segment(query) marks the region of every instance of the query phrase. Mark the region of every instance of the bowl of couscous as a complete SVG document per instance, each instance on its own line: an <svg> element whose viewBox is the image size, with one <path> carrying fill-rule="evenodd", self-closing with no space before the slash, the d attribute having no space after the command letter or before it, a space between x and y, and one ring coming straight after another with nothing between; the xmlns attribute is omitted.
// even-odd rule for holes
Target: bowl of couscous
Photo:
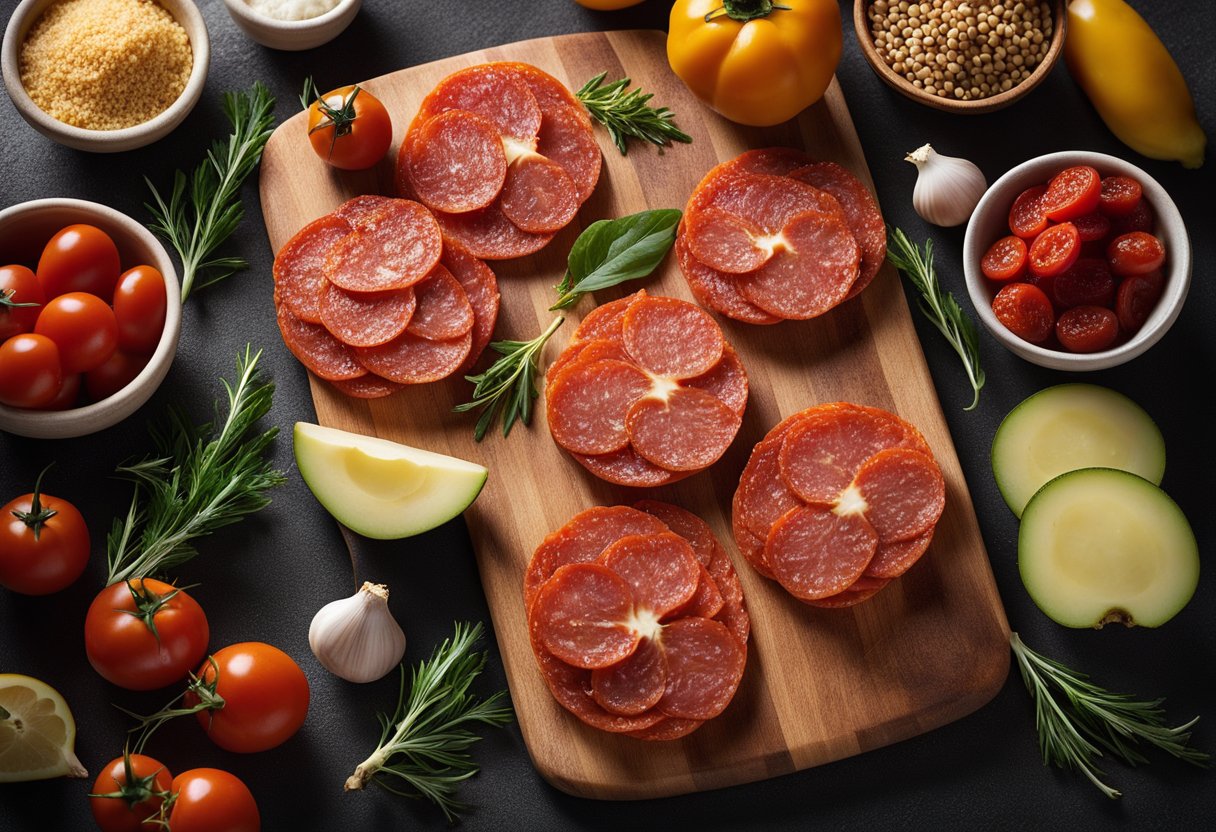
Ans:
<svg viewBox="0 0 1216 832"><path fill-rule="evenodd" d="M201 96L209 63L209 40L203 18L192 0L21 0L6 26L0 58L5 86L20 115L39 132L66 146L93 152L119 152L145 146L167 135L186 117Z"/></svg>

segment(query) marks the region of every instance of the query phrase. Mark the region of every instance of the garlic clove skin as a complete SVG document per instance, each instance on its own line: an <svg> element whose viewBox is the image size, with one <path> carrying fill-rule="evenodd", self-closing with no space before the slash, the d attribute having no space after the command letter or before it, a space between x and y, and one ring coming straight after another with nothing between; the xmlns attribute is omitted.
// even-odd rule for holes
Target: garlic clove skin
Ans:
<svg viewBox="0 0 1216 832"><path fill-rule="evenodd" d="M401 662L406 646L406 636L388 609L388 591L387 586L365 582L353 596L334 601L321 608L314 617L309 627L309 644L315 656L327 670L350 682L363 683L374 681L384 676Z"/></svg>
<svg viewBox="0 0 1216 832"><path fill-rule="evenodd" d="M913 195L913 205L918 215L930 223L944 227L959 226L968 220L987 188L987 182L981 170L973 163L965 159L938 154L928 143L904 157L918 168L918 176Z"/></svg>

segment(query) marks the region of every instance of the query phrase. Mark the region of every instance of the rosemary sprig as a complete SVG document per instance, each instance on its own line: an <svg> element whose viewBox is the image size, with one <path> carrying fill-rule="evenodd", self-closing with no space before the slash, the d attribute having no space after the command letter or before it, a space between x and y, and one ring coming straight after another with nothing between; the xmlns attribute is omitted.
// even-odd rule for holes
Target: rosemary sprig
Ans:
<svg viewBox="0 0 1216 832"><path fill-rule="evenodd" d="M458 811L467 807L456 799L460 783L476 774L480 768L466 751L481 738L471 729L477 724L502 727L512 719L511 707L505 705L506 691L500 691L481 701L468 690L485 666L487 653L472 650L484 632L481 624L456 623L453 637L436 647L429 661L423 661L412 671L408 699L406 695L404 663L401 667L401 685L397 705L392 715L377 714L383 730L377 748L364 762L360 763L344 785L347 791L363 789L370 780L390 791L409 797L423 797L438 805L450 822L456 819ZM389 781L391 776L402 780L407 791Z"/></svg>
<svg viewBox="0 0 1216 832"><path fill-rule="evenodd" d="M196 286L201 289L214 284L248 265L240 257L213 257L214 252L228 239L242 219L244 212L239 193L241 185L257 164L273 129L274 98L261 82L255 82L249 92L224 93L223 109L233 129L226 142L216 140L189 179L180 169L175 172L173 188L167 203L152 183L145 177L154 202L145 204L153 218L149 228L172 245L182 260L181 290L183 302Z"/></svg>
<svg viewBox="0 0 1216 832"><path fill-rule="evenodd" d="M1029 649L1016 632L1011 634L1011 645L1023 680L1035 704L1039 744L1045 764L1080 771L1109 798L1118 798L1121 793L1100 780L1106 775L1097 767L1096 758L1104 756L1102 749L1130 765L1150 762L1138 751L1138 743L1143 741L1189 763L1206 767L1210 761L1210 755L1187 745L1198 717L1171 729L1164 723L1163 699L1139 701L1127 694L1112 693L1088 681L1088 677ZM1052 686L1063 694L1063 704L1051 693Z"/></svg>
<svg viewBox="0 0 1216 832"><path fill-rule="evenodd" d="M626 77L604 86L603 82L607 73L603 72L586 82L575 94L588 110L591 116L605 126L611 138L622 155L627 155L627 139L634 138L653 144L661 148L669 146L673 142L692 143L692 137L680 130L674 121L675 113L666 107L655 108L647 104L654 95L637 89L625 92L632 80Z"/></svg>
<svg viewBox="0 0 1216 832"><path fill-rule="evenodd" d="M191 541L258 511L270 502L265 492L285 482L283 474L271 468L265 454L279 430L273 427L262 431L256 423L271 409L274 383L259 381L256 365L261 355L247 346L243 355L238 355L236 384L222 379L228 398L228 414L213 424L193 425L181 411L169 410L167 428L152 431L158 455L118 467L118 475L135 482L135 491L126 517L115 521L107 538L108 583L161 573L192 558L197 553Z"/></svg>
<svg viewBox="0 0 1216 832"><path fill-rule="evenodd" d="M978 404L980 392L985 382L985 374L980 365L978 338L974 323L961 308L950 292L943 290L937 278L933 263L933 245L931 239L927 239L922 251L912 243L901 229L888 227L888 259L906 275L920 293L919 306L923 313L945 337L962 361L974 394L973 401L965 410L973 410Z"/></svg>
<svg viewBox="0 0 1216 832"><path fill-rule="evenodd" d="M475 385L472 400L454 407L454 412L466 412L480 408L484 408L475 426L475 440L480 442L501 412L503 436L508 436L517 418L525 425L531 424L532 403L539 395L534 380L539 371L539 356L545 344L565 319L558 316L541 335L530 341L500 341L491 343L490 347L502 356L480 375L465 377Z"/></svg>

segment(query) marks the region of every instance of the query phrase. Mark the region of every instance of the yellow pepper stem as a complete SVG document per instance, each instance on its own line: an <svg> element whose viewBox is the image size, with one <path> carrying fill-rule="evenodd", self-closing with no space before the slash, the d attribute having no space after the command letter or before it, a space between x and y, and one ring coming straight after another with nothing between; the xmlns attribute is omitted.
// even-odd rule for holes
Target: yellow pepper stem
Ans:
<svg viewBox="0 0 1216 832"><path fill-rule="evenodd" d="M775 10L792 10L789 6L777 4L769 0L724 0L723 5L705 15L704 19L707 23L718 17L725 15L734 20L744 22L765 17Z"/></svg>

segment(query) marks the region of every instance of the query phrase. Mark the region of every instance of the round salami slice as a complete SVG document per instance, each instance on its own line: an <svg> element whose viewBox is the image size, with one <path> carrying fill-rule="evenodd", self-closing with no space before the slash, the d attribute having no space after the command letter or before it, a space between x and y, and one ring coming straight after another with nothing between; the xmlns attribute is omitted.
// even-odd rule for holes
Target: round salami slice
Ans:
<svg viewBox="0 0 1216 832"><path fill-rule="evenodd" d="M296 318L311 324L321 323L320 304L321 295L328 282L323 275L323 264L327 253L333 245L350 233L352 227L346 220L334 215L327 215L310 223L294 235L278 252L272 270L277 303L285 304Z"/></svg>
<svg viewBox="0 0 1216 832"><path fill-rule="evenodd" d="M732 530L735 541L741 553L747 561L758 573L767 578L775 580L775 576L769 567L764 555L764 547L765 539L759 536L744 524L741 518L739 492L736 492L732 505Z"/></svg>
<svg viewBox="0 0 1216 832"><path fill-rule="evenodd" d="M351 293L327 282L320 304L322 324L339 340L352 347L370 347L386 343L404 332L414 314L416 302L414 289L369 293Z"/></svg>
<svg viewBox="0 0 1216 832"><path fill-rule="evenodd" d="M634 294L599 305L586 314L572 336L572 342L597 339L623 340L623 323L625 312L634 301L649 297L643 288Z"/></svg>
<svg viewBox="0 0 1216 832"><path fill-rule="evenodd" d="M592 696L599 705L609 712L626 716L635 716L643 713L656 705L663 696L666 686L666 659L658 645L652 639L643 639L631 656L612 666L593 670L591 674L591 686Z"/></svg>
<svg viewBox="0 0 1216 832"><path fill-rule="evenodd" d="M724 347L723 335L717 323L701 309L683 300L667 297L647 297L638 299L628 307L622 322L626 349L641 368L654 375L674 379L690 378L707 372L720 360Z"/></svg>
<svg viewBox="0 0 1216 832"><path fill-rule="evenodd" d="M541 127L542 115L536 99L527 85L511 67L489 62L460 70L446 77L424 98L415 121L424 123L448 110L462 110L471 112L488 120L495 125L501 135L529 143L534 141Z"/></svg>
<svg viewBox="0 0 1216 832"><path fill-rule="evenodd" d="M355 229L361 228L365 222L392 203L395 198L369 194L354 197L346 201L334 211L332 216L338 217L346 221Z"/></svg>
<svg viewBox="0 0 1216 832"><path fill-rule="evenodd" d="M873 586L863 589L849 589L824 599L799 599L808 605L825 608L837 609L855 606L870 599L890 582L882 580L881 585Z"/></svg>
<svg viewBox="0 0 1216 832"><path fill-rule="evenodd" d="M459 213L483 208L491 203L502 191L507 172L507 161L498 127L484 117L465 110L449 110L431 119L421 126L411 141L406 161L408 174L413 191L421 201L429 207L452 213Z"/></svg>
<svg viewBox="0 0 1216 832"><path fill-rule="evenodd" d="M862 466L854 483L865 504L864 516L876 531L881 542L888 543L913 539L932 529L940 517L945 505L945 485L940 469L932 458L920 452L903 448L893 448L877 453Z"/></svg>
<svg viewBox="0 0 1216 832"><path fill-rule="evenodd" d="M701 565L699 578L693 596L685 603L672 612L673 618L694 617L713 618L721 611L725 603L724 599L713 578L705 567Z"/></svg>
<svg viewBox="0 0 1216 832"><path fill-rule="evenodd" d="M484 262L470 254L455 241L446 241L441 262L461 285L472 308L474 315L471 350L468 357L458 371L463 374L470 371L491 341L496 324L500 305L500 294L495 274Z"/></svg>
<svg viewBox="0 0 1216 832"><path fill-rule="evenodd" d="M598 478L614 484L631 487L656 487L667 485L685 477L689 473L676 473L662 468L641 457L630 445L612 453L595 455L572 454L576 461Z"/></svg>
<svg viewBox="0 0 1216 832"><path fill-rule="evenodd" d="M602 157L598 143L590 126L584 123L586 116L581 106L546 107L542 103L543 117L537 147L537 153L554 161L564 169L577 189L577 199L580 204L586 201L594 191L601 173Z"/></svg>
<svg viewBox="0 0 1216 832"><path fill-rule="evenodd" d="M607 667L625 659L633 653L640 637L627 626L634 605L628 584L608 568L592 562L563 566L542 586L530 611L530 626L534 628L540 641L553 656L574 667L589 669Z"/></svg>
<svg viewBox="0 0 1216 832"><path fill-rule="evenodd" d="M696 471L704 469L720 458L733 440L741 424L741 416L713 395L697 388L676 388L663 399L648 396L638 399L628 411L625 427L630 443L639 454L659 466L674 471Z"/></svg>
<svg viewBox="0 0 1216 832"><path fill-rule="evenodd" d="M781 475L779 460L784 433L776 435L771 431L766 438L756 445L742 474L735 498L734 513L740 524L763 541L767 536L773 524L788 511L803 504ZM744 548L742 541L739 548Z"/></svg>
<svg viewBox="0 0 1216 832"><path fill-rule="evenodd" d="M801 599L817 599L829 597L847 589L863 574L878 546L878 536L873 527L860 515L839 515L821 506L802 506L790 510L775 523L765 544L766 559L776 578L787 591Z"/></svg>
<svg viewBox="0 0 1216 832"><path fill-rule="evenodd" d="M590 363L594 361L609 359L633 363L620 340L595 339L581 342L572 342L550 365L546 372L546 392L553 379L564 369L576 363Z"/></svg>
<svg viewBox="0 0 1216 832"><path fill-rule="evenodd" d="M667 662L666 689L657 707L667 715L681 718L706 720L718 716L731 701L741 680L746 660L746 654L738 641L724 625L716 621L700 618L685 618L665 625L661 635L661 646Z"/></svg>
<svg viewBox="0 0 1216 832"><path fill-rule="evenodd" d="M524 231L509 220L497 201L484 208L476 211L454 214L437 211L435 216L445 239L453 239L473 255L484 260L499 260L523 257L537 252L550 242L554 235L550 233L532 233Z"/></svg>
<svg viewBox="0 0 1216 832"><path fill-rule="evenodd" d="M662 522L668 529L684 538L692 547L696 557L701 566L708 567L713 559L717 542L709 526L701 518L686 510L668 503L655 500L642 500L634 503L634 508L653 516Z"/></svg>
<svg viewBox="0 0 1216 832"><path fill-rule="evenodd" d="M704 187L700 193L695 194L688 208L689 219L686 227L692 224L692 218L702 210L713 207L749 221L768 235L780 234L797 215L812 211L830 215L844 222L841 206L832 196L803 182L786 177L745 173L720 177Z"/></svg>
<svg viewBox="0 0 1216 832"><path fill-rule="evenodd" d="M441 341L460 337L471 330L474 325L474 311L461 285L443 265L438 264L427 279L415 285L413 290L417 298L417 307L407 329L414 335L431 340Z"/></svg>
<svg viewBox="0 0 1216 832"><path fill-rule="evenodd" d="M624 536L658 534L669 530L660 519L642 511L624 506L592 507L577 514L559 530L548 535L533 554L525 575L524 587L526 608L530 608L537 592L559 567L570 564L596 561L607 547Z"/></svg>
<svg viewBox="0 0 1216 832"><path fill-rule="evenodd" d="M331 381L330 384L345 395L353 398L364 399L376 399L386 397L399 390L404 388L404 385L382 378L371 373L353 379Z"/></svg>
<svg viewBox="0 0 1216 832"><path fill-rule="evenodd" d="M318 377L330 381L339 381L357 378L369 372L358 361L352 348L337 340L325 327L304 321L294 316L284 303L277 308L277 321L285 343L296 358Z"/></svg>
<svg viewBox="0 0 1216 832"><path fill-rule="evenodd" d="M750 618L741 594L739 599L734 601L726 601L721 611L713 619L722 623L735 638L746 655L748 641L750 634Z"/></svg>
<svg viewBox="0 0 1216 832"><path fill-rule="evenodd" d="M854 409L837 408L833 409L815 409L788 433L782 444L779 456L780 473L786 484L803 500L828 506L834 505L843 490L850 485L866 460L880 451L905 445L905 433L899 423L872 413Z"/></svg>
<svg viewBox="0 0 1216 832"><path fill-rule="evenodd" d="M578 119L589 130L593 128L590 117L581 103L566 85L550 74L531 64L520 62L494 62L492 66L514 73L528 86L536 99L543 115L551 110L566 107L574 111Z"/></svg>
<svg viewBox="0 0 1216 832"><path fill-rule="evenodd" d="M457 338L445 341L436 341L416 336L408 330L391 341L376 347L356 349L357 360L368 370L380 376L402 384L414 384L438 381L454 373L464 362L471 348L471 331Z"/></svg>
<svg viewBox="0 0 1216 832"><path fill-rule="evenodd" d="M932 540L934 529L932 528L918 536L904 541L880 543L873 559L867 567L864 576L879 579L893 579L903 574L916 563L927 550Z"/></svg>
<svg viewBox="0 0 1216 832"><path fill-rule="evenodd" d="M560 164L540 155L533 154L523 156L512 163L507 171L500 199L501 212L514 224L524 232L544 234L561 230L574 218L580 205L575 184Z"/></svg>
<svg viewBox="0 0 1216 832"><path fill-rule="evenodd" d="M834 162L819 162L794 170L790 174L794 179L805 182L832 195L840 205L847 223L861 250L860 275L846 298L856 297L873 279L886 259L886 228L881 212L871 192L849 171Z"/></svg>
<svg viewBox="0 0 1216 832"><path fill-rule="evenodd" d="M424 279L438 263L442 250L442 240L439 227L430 211L421 204L410 200L396 200L380 211L367 218L362 228L348 234L329 248L324 260L323 273L328 280L343 289L358 292L387 291L407 288Z"/></svg>
<svg viewBox="0 0 1216 832"><path fill-rule="evenodd" d="M577 363L565 369L555 377L546 400L546 412L551 433L558 444L570 451L582 454L603 454L620 450L628 444L625 422L631 405L650 390L652 382L648 376L636 367L621 361L603 360L585 364Z"/></svg>
<svg viewBox="0 0 1216 832"><path fill-rule="evenodd" d="M745 173L781 176L788 176L792 171L813 163L813 159L803 151L786 147L771 147L746 151L733 159L718 165L719 174Z"/></svg>
<svg viewBox="0 0 1216 832"><path fill-rule="evenodd" d="M686 235L681 234L676 240L675 249L677 260L693 294L700 303L730 318L751 324L768 325L780 323L783 319L764 311L746 299L739 290L735 277L709 268L694 257L689 248Z"/></svg>
<svg viewBox="0 0 1216 832"><path fill-rule="evenodd" d="M713 395L742 417L745 411L749 392L748 378L742 363L733 347L725 343L722 357L716 365L704 374L682 381L682 386L704 390Z"/></svg>
<svg viewBox="0 0 1216 832"><path fill-rule="evenodd" d="M702 570L691 547L686 540L673 532L669 531L657 534L634 535L621 538L606 549L598 561L622 578L631 589L634 606L634 616L653 627L667 613L684 605L694 596Z"/></svg>
<svg viewBox="0 0 1216 832"><path fill-rule="evenodd" d="M705 722L701 720L694 720L665 717L651 727L627 732L628 736L647 741L669 741L681 738L690 734L701 726Z"/></svg>
<svg viewBox="0 0 1216 832"><path fill-rule="evenodd" d="M735 215L712 205L689 216L686 227L689 249L695 258L709 267L728 274L739 274L754 271L764 265L773 255L773 248L765 242L766 238L763 230L749 219Z"/></svg>

